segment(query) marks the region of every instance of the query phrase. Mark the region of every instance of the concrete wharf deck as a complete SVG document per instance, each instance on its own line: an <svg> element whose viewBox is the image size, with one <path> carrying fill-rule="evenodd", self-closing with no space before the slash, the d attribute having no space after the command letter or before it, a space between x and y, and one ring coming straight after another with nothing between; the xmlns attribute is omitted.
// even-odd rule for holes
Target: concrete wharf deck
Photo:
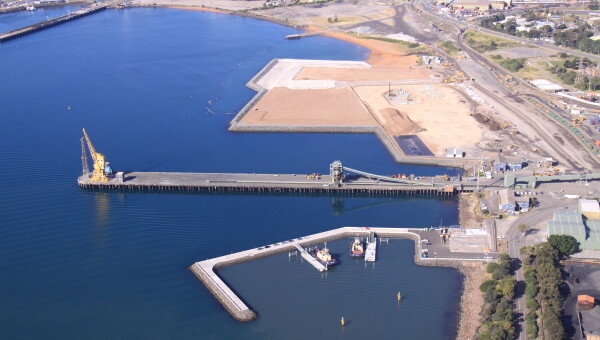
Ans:
<svg viewBox="0 0 600 340"><path fill-rule="evenodd" d="M302 247L297 243L294 243L294 245L298 250L303 258L316 269L321 272L324 271L328 270L328 268L318 261L311 255Z"/></svg>
<svg viewBox="0 0 600 340"><path fill-rule="evenodd" d="M115 178L105 182L94 182L83 176L78 178L78 185L84 189L117 190L183 191L246 192L267 192L351 194L386 195L418 194L451 195L466 190L460 182L445 182L441 179L431 178L421 180L433 183L429 186L393 182L389 182L361 177L355 177L345 180L341 186L333 185L330 175L324 175L317 179L308 179L304 174L247 174L225 173L190 173L158 172L128 172L123 175L123 181Z"/></svg>
<svg viewBox="0 0 600 340"><path fill-rule="evenodd" d="M369 234L369 238L368 238L366 250L365 255L365 261L370 262L375 262L376 260L376 256L377 246L375 234L372 230Z"/></svg>
<svg viewBox="0 0 600 340"><path fill-rule="evenodd" d="M2 42L22 36L60 24L106 9L112 3L105 3L101 4L94 4L86 8L76 11L70 13L66 15L41 22L21 28L4 33L0 34L0 42Z"/></svg>
<svg viewBox="0 0 600 340"><path fill-rule="evenodd" d="M441 252L437 258L423 258L420 233L427 233L420 229L402 228L394 228L342 227L327 231L272 244L194 263L189 268L200 280L231 315L238 321L250 321L256 318L257 314L220 279L217 273L218 269L226 266L253 260L280 253L292 251L326 242L343 238L368 237L372 231L374 236L390 238L407 238L415 241L415 263L426 265L442 265L443 261L470 260L482 261L487 258L482 254L455 254L459 256L443 258ZM437 233L433 231L428 233Z"/></svg>

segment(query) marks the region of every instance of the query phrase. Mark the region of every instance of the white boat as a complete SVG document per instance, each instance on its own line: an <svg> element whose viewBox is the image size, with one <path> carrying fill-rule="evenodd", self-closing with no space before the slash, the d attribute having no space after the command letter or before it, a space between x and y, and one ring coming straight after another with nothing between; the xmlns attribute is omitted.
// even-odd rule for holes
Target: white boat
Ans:
<svg viewBox="0 0 600 340"><path fill-rule="evenodd" d="M28 11L35 11L36 9L37 8L32 5L29 6L27 6L24 8Z"/></svg>

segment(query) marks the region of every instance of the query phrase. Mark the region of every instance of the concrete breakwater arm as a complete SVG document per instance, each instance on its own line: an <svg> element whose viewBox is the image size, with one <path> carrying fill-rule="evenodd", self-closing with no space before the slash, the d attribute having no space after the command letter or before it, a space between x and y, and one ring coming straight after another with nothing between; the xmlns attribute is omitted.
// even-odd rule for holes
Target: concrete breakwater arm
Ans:
<svg viewBox="0 0 600 340"><path fill-rule="evenodd" d="M235 320L246 322L251 321L257 318L257 313L250 309L218 276L211 268L204 269L199 261L188 268L194 273L194 274L207 288L213 295L232 316Z"/></svg>
<svg viewBox="0 0 600 340"><path fill-rule="evenodd" d="M189 267L190 271L197 277L232 316L236 320L246 322L256 319L259 315L247 305L216 273L217 269L223 267L285 252L297 250L297 247L307 247L325 242L348 237L368 237L370 232L374 232L380 237L407 238L415 240L416 250L415 261L420 255L420 238L415 232L405 228L374 228L352 227L343 227L327 231L269 245L198 262Z"/></svg>

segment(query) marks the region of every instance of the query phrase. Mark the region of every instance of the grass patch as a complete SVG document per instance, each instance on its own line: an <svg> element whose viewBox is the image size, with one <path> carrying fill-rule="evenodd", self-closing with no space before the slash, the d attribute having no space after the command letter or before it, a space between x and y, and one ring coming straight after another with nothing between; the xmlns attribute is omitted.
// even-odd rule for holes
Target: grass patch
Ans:
<svg viewBox="0 0 600 340"><path fill-rule="evenodd" d="M498 49L519 46L519 44L511 41L487 34L479 32L471 31L467 31L465 35L465 40L467 44L476 50L481 53L491 51Z"/></svg>
<svg viewBox="0 0 600 340"><path fill-rule="evenodd" d="M431 52L428 46L417 43L401 40L385 37L364 35L360 35L353 33L348 33L351 35L358 38L363 39L369 39L382 41L390 43L395 45L407 54L426 53L431 53Z"/></svg>
<svg viewBox="0 0 600 340"><path fill-rule="evenodd" d="M541 70L536 67L526 66L520 70L516 73L522 78L528 80L538 79L543 78L547 78L546 74Z"/></svg>
<svg viewBox="0 0 600 340"><path fill-rule="evenodd" d="M443 41L445 42L438 43L437 46L443 50L448 54L452 56L455 56L460 50L453 42L449 41Z"/></svg>
<svg viewBox="0 0 600 340"><path fill-rule="evenodd" d="M516 72L524 68L526 64L527 60L524 58L521 58L517 59L503 59L498 61L498 65L499 64L503 67L512 72Z"/></svg>

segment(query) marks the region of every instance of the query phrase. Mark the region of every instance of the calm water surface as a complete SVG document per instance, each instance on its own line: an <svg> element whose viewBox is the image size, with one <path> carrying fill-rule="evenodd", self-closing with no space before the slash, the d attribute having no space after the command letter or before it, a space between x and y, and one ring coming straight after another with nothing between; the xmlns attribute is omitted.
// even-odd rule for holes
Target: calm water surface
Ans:
<svg viewBox="0 0 600 340"><path fill-rule="evenodd" d="M457 222L456 201L421 197L385 198L344 198L271 195L97 193L80 191L75 184L81 169L79 140L82 126L89 130L97 150L105 154L115 169L146 171L201 171L290 173L327 172L329 163L338 158L351 167L379 173L413 173L419 175L453 172L449 169L396 165L375 136L338 134L233 134L225 131L231 118L255 93L243 85L272 58L365 59L365 49L324 37L287 41L283 37L298 31L266 22L218 14L160 9L134 9L102 12L0 45L0 158L3 164L0 179L0 267L4 280L0 280L0 327L5 338L178 338L229 339L365 338L367 327L373 327L377 338L451 338L454 333L455 313L460 286L457 272L448 268L416 268L410 257L414 247L409 241L392 241L373 268L342 257L343 263L324 277L302 262L288 262L287 254L223 269L223 275L261 315L254 323L235 323L187 268L196 261L341 226L423 226ZM345 253L348 241L330 244L336 252ZM338 325L342 313L350 322L342 333ZM395 295L400 289L407 299L396 306Z"/></svg>

